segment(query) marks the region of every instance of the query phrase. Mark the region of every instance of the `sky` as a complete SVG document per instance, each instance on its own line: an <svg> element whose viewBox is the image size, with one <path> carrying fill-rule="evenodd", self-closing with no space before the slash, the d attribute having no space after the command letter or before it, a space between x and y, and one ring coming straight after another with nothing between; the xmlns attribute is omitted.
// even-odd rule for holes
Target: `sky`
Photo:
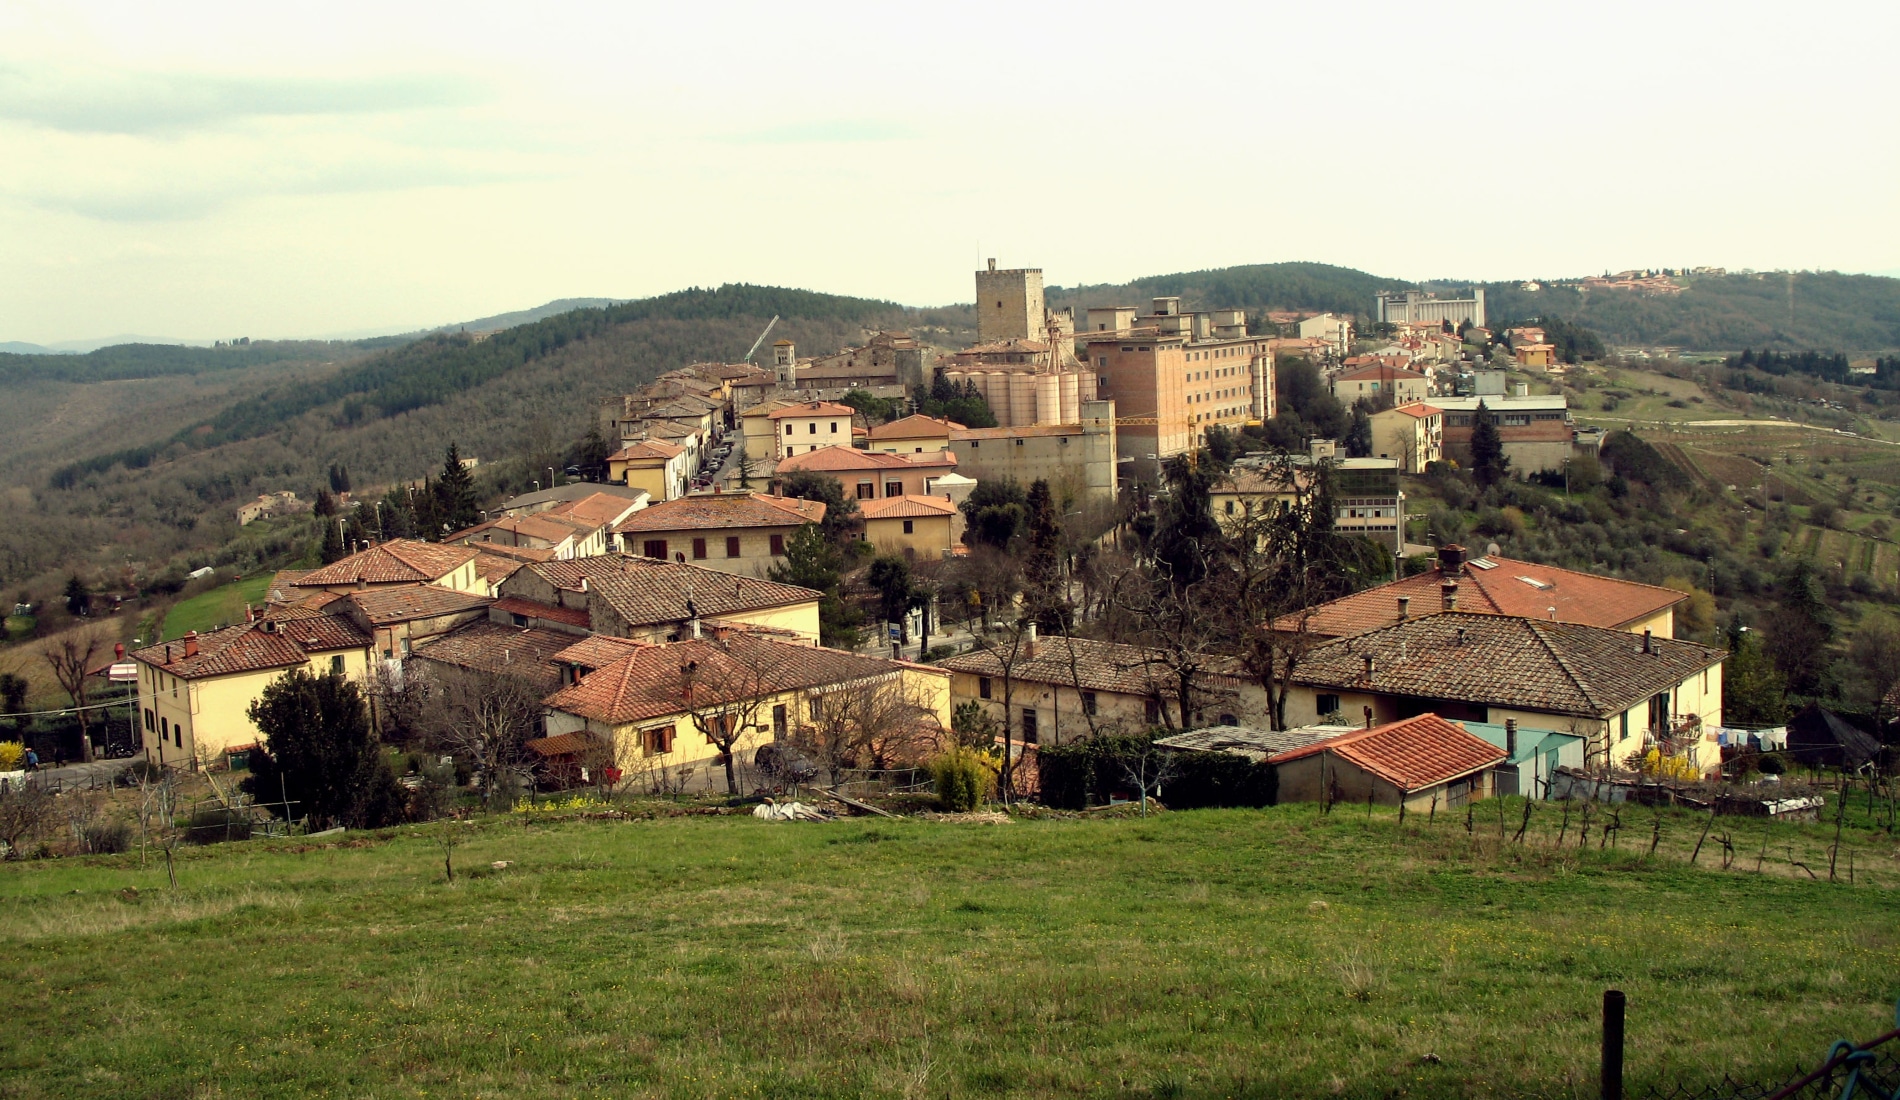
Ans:
<svg viewBox="0 0 1900 1100"><path fill-rule="evenodd" d="M989 256L1065 286L1248 263L1311 259L1403 279L1553 277L1645 266L1900 270L1900 71L1887 54L1900 35L1900 6L1870 3L1435 3L1035 4L718 3L213 4L0 0L0 339L53 343L127 333L175 339L298 337L406 331L578 296L637 297L725 281L776 284L930 305L971 299L971 271Z"/></svg>

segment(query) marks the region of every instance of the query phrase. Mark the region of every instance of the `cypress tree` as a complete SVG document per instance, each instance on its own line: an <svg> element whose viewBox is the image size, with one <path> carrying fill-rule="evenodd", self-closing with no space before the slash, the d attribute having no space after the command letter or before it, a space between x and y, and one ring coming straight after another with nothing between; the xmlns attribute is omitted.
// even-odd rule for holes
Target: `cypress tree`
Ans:
<svg viewBox="0 0 1900 1100"><path fill-rule="evenodd" d="M1474 425L1470 443L1473 474L1480 486L1489 488L1505 477L1509 461L1504 454L1500 434L1485 403L1481 401L1476 409Z"/></svg>
<svg viewBox="0 0 1900 1100"><path fill-rule="evenodd" d="M443 470L434 488L440 511L439 521L451 531L458 531L474 525L480 520L471 476L460 460L458 445L452 441L446 452ZM440 538L440 528L431 528L425 533L433 539Z"/></svg>

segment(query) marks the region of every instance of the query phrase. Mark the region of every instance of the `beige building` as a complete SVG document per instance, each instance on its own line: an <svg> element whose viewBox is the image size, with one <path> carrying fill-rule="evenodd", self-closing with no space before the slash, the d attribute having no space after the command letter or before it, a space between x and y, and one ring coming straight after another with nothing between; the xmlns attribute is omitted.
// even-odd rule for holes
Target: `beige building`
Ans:
<svg viewBox="0 0 1900 1100"><path fill-rule="evenodd" d="M623 553L658 560L685 560L701 567L758 577L784 557L786 544L803 524L822 522L827 508L823 503L760 493L715 491L695 494L644 509L623 520L616 529Z"/></svg>
<svg viewBox="0 0 1900 1100"><path fill-rule="evenodd" d="M1275 415L1274 360L1270 337L1248 335L1243 311L1182 312L1179 297L1155 298L1152 315L1137 319L1131 306L1089 310L1090 329L1077 338L1088 365L1097 376L1097 397L1116 403L1118 458L1168 458L1204 441L1207 428L1216 424L1234 430ZM1131 324L1123 330L1105 327L1126 320Z"/></svg>
<svg viewBox="0 0 1900 1100"><path fill-rule="evenodd" d="M1157 726L1189 728L1212 724L1266 724L1267 700L1258 683L1243 675L1234 661L1210 661L1215 670L1197 675L1190 693L1192 713L1182 720L1179 684L1159 650L1087 639L1039 638L1032 632L1014 643L1004 639L941 662L950 673L952 703L979 702L1001 728L1007 720L1013 739L1030 744L1061 744L1099 732L1133 733Z"/></svg>
<svg viewBox="0 0 1900 1100"><path fill-rule="evenodd" d="M857 450L842 445L787 457L779 463L776 472L780 476L796 471L818 472L839 479L847 496L860 500L908 495L935 496L931 483L936 477L957 471L958 455L950 450L896 454Z"/></svg>
<svg viewBox="0 0 1900 1100"><path fill-rule="evenodd" d="M946 419L913 414L869 429L868 436L870 450L891 454L935 452L950 447L951 433L965 429L964 425Z"/></svg>
<svg viewBox="0 0 1900 1100"><path fill-rule="evenodd" d="M1400 472L1408 474L1422 474L1427 464L1443 459L1443 412L1435 407L1421 402L1415 402L1376 412L1370 416L1373 457L1397 460Z"/></svg>
<svg viewBox="0 0 1900 1100"><path fill-rule="evenodd" d="M1325 341L1336 358L1342 359L1349 354L1353 333L1353 323L1351 318L1328 313L1322 313L1299 322L1298 335L1306 339L1316 339Z"/></svg>
<svg viewBox="0 0 1900 1100"><path fill-rule="evenodd" d="M583 634L592 633L656 643L691 636L694 621L734 623L783 632L815 643L819 636L819 591L657 559L610 556L525 565L502 583L497 601L490 608L490 620L501 625Z"/></svg>
<svg viewBox="0 0 1900 1100"><path fill-rule="evenodd" d="M632 443L613 453L608 460L608 480L647 491L649 501L657 502L675 499L687 493L691 469L686 448L663 440L649 439Z"/></svg>
<svg viewBox="0 0 1900 1100"><path fill-rule="evenodd" d="M958 543L963 519L957 505L944 497L906 495L863 500L858 505L864 522L864 539L880 553L897 553L909 558L940 558Z"/></svg>
<svg viewBox="0 0 1900 1100"><path fill-rule="evenodd" d="M1380 364L1346 371L1334 377L1331 391L1340 402L1349 405L1364 398L1376 403L1390 401L1398 405L1424 401L1428 397L1430 385L1428 377L1423 373L1384 364Z"/></svg>
<svg viewBox="0 0 1900 1100"><path fill-rule="evenodd" d="M852 407L827 401L812 401L779 407L766 412L765 417L773 426L773 435L776 442L774 458L780 460L796 454L806 454L827 447L840 446L849 447L854 443L853 418L857 413Z"/></svg>
<svg viewBox="0 0 1900 1100"><path fill-rule="evenodd" d="M1085 404L1081 421L1068 424L952 430L949 443L958 459L958 472L979 481L1013 480L1025 486L1038 479L1047 480L1059 499L1077 503L1114 501L1117 489L1117 430L1115 404L1110 400Z"/></svg>
<svg viewBox="0 0 1900 1100"><path fill-rule="evenodd" d="M709 732L736 734L732 762L743 791L757 780L750 766L760 745L808 737L806 728L826 721L831 702L850 696L882 695L882 701L865 709L878 711L878 721L904 729L885 732L917 748L919 756L935 750L950 722L948 675L939 668L858 655L741 630L719 630L674 643L632 651L547 697L549 737L588 732L610 747L613 758L635 786L656 781L688 789L725 789L726 775L722 753Z"/></svg>
<svg viewBox="0 0 1900 1100"><path fill-rule="evenodd" d="M396 585L431 584L463 592L486 594L486 584L475 568L476 551L472 548L394 538L297 577L290 582L292 602L320 591L342 594L362 589Z"/></svg>
<svg viewBox="0 0 1900 1100"><path fill-rule="evenodd" d="M188 633L184 638L139 649L129 656L138 667L138 690L142 738L147 760L173 767L195 767L212 762L230 750L252 747L262 736L247 711L269 683L290 669L304 668L317 675L336 674L363 683L370 659L371 639L346 619L315 612L281 608L260 619L203 635Z"/></svg>
<svg viewBox="0 0 1900 1100"><path fill-rule="evenodd" d="M1459 610L1420 615L1309 650L1295 672L1286 707L1287 723L1299 727L1337 715L1349 722L1379 725L1430 712L1445 717L1568 733L1585 738L1587 759L1595 766L1617 767L1655 745L1671 756L1685 756L1704 772L1720 767L1716 730L1721 724L1723 651L1693 643L1591 626Z"/></svg>

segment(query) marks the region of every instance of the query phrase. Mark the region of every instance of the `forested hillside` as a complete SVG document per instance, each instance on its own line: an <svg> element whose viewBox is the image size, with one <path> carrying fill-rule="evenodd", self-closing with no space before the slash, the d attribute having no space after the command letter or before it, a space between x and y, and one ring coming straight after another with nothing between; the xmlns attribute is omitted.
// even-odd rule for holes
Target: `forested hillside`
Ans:
<svg viewBox="0 0 1900 1100"><path fill-rule="evenodd" d="M285 362L276 378L258 368L155 379L0 383L0 394L22 398L43 416L84 407L86 431L69 433L54 465L44 450L6 464L1 488L15 521L0 531L0 585L45 584L71 568L105 569L147 576L179 560L203 565L234 554L235 504L261 492L286 488L313 497L333 461L347 465L358 489L420 477L438 466L449 441L488 464L510 457L525 471L528 457L555 459L587 429L599 399L626 391L668 369L698 360L740 358L773 314L783 317L773 335L794 339L802 353L830 351L859 340L864 329L952 323L956 320L887 303L763 287L729 286L562 314L477 340L465 335L437 335L345 362ZM142 435L139 425L155 419L169 426L162 436ZM29 441L40 435L28 424L11 423L18 439ZM89 357L56 357L69 364Z"/></svg>
<svg viewBox="0 0 1900 1100"><path fill-rule="evenodd" d="M1291 262L1243 266L1145 277L1129 283L1047 288L1047 303L1057 308L1074 306L1079 313L1090 306L1136 305L1145 313L1153 296L1182 296L1187 309L1245 308L1253 319L1268 311L1298 309L1367 315L1377 292L1405 288L1403 280L1388 279L1352 269L1317 263Z"/></svg>
<svg viewBox="0 0 1900 1100"><path fill-rule="evenodd" d="M1584 325L1612 344L1678 346L1694 350L1731 352L1750 347L1871 353L1900 349L1900 279L1823 272L1816 273L1704 276L1677 279L1689 288L1677 295L1655 295L1616 290L1585 291L1575 287L1546 285L1534 292L1523 290L1518 282L1485 284L1488 314L1495 317L1555 316ZM1463 284L1444 284L1444 290L1463 289Z"/></svg>

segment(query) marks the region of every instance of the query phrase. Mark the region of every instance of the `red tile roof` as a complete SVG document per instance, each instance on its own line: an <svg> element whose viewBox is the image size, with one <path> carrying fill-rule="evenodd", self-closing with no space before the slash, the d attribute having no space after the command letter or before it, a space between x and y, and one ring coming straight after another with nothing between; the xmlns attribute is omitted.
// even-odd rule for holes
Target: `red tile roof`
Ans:
<svg viewBox="0 0 1900 1100"><path fill-rule="evenodd" d="M1489 569L1467 565L1463 571L1449 576L1433 570L1371 588L1276 620L1277 629L1298 630L1303 615L1307 632L1336 638L1361 633L1398 622L1398 597L1410 597L1409 614L1414 617L1442 609L1441 583L1449 578L1459 584L1458 607L1465 611L1483 611L1548 620L1554 605L1557 620L1607 628L1622 627L1646 619L1687 599L1686 594L1670 589L1502 557L1484 558L1497 567Z"/></svg>
<svg viewBox="0 0 1900 1100"><path fill-rule="evenodd" d="M475 564L477 574L491 586L499 584L510 576L523 565L523 561L506 554L495 554L484 548L478 554ZM552 551L540 551L551 557Z"/></svg>
<svg viewBox="0 0 1900 1100"><path fill-rule="evenodd" d="M614 529L619 533L667 532L709 529L798 526L807 522L822 522L827 506L821 502L744 492L694 494L650 506L625 518Z"/></svg>
<svg viewBox="0 0 1900 1100"><path fill-rule="evenodd" d="M683 667L696 665L691 686L696 707L742 701L780 692L832 685L897 673L903 666L896 662L735 631L722 640L709 638L652 646L634 652L546 698L549 707L613 726L681 713L688 707Z"/></svg>
<svg viewBox="0 0 1900 1100"><path fill-rule="evenodd" d="M1443 783L1503 762L1507 754L1486 741L1435 714L1427 713L1408 719L1342 735L1272 756L1271 762L1277 764L1324 753L1349 762L1408 793Z"/></svg>
<svg viewBox="0 0 1900 1100"><path fill-rule="evenodd" d="M1443 411L1424 402L1413 402L1403 405L1397 406L1389 411L1420 419L1439 414Z"/></svg>
<svg viewBox="0 0 1900 1100"><path fill-rule="evenodd" d="M1335 381L1385 380L1425 380L1427 375L1403 368L1384 366L1373 366L1338 375Z"/></svg>
<svg viewBox="0 0 1900 1100"><path fill-rule="evenodd" d="M545 759L564 756L578 756L602 747L606 743L590 731L582 730L523 742L523 747Z"/></svg>
<svg viewBox="0 0 1900 1100"><path fill-rule="evenodd" d="M505 532L516 537L526 537L558 544L582 534L578 524L561 522L562 517L543 513L521 516L505 516L447 535L447 541L468 546L485 546L492 540L491 532Z"/></svg>
<svg viewBox="0 0 1900 1100"><path fill-rule="evenodd" d="M818 600L823 595L815 590L711 570L699 566L621 555L614 555L535 564L528 567L534 574L557 588L578 592L585 580L590 599L601 599L632 627L681 622L690 619L688 600L704 619Z"/></svg>
<svg viewBox="0 0 1900 1100"><path fill-rule="evenodd" d="M571 516L592 523L595 527L616 522L625 516L638 501L605 493L596 493L587 497L558 504L547 510L547 514Z"/></svg>
<svg viewBox="0 0 1900 1100"><path fill-rule="evenodd" d="M958 512L957 504L940 497L907 494L898 496L858 501L859 513L867 520L938 517L951 516Z"/></svg>
<svg viewBox="0 0 1900 1100"><path fill-rule="evenodd" d="M437 544L405 539L395 539L375 546L308 573L293 583L300 588L352 584L359 580L374 584L433 582L449 574L475 556L475 551L466 547Z"/></svg>
<svg viewBox="0 0 1900 1100"><path fill-rule="evenodd" d="M414 656L465 670L490 674L520 676L541 691L551 690L560 683L560 669L551 661L554 655L573 643L574 635L546 629L514 627L483 620L465 625L449 633L419 644L413 649Z"/></svg>
<svg viewBox="0 0 1900 1100"><path fill-rule="evenodd" d="M521 615L531 620L537 619L552 622L559 622L584 628L590 627L590 615L585 609L564 607L511 596L496 600L492 605L493 609L504 614Z"/></svg>
<svg viewBox="0 0 1900 1100"><path fill-rule="evenodd" d="M623 461L641 459L667 460L682 454L686 448L658 440L644 440L629 445L609 455L609 461Z"/></svg>
<svg viewBox="0 0 1900 1100"><path fill-rule="evenodd" d="M393 586L346 594L344 598L360 608L370 623L378 625L435 617L484 608L491 602L488 598L436 585L415 585L411 586Z"/></svg>
<svg viewBox="0 0 1900 1100"><path fill-rule="evenodd" d="M589 669L602 668L649 644L630 639L607 635L591 635L554 655L553 659L556 663L577 665Z"/></svg>
<svg viewBox="0 0 1900 1100"><path fill-rule="evenodd" d="M920 414L910 415L869 429L869 438L873 440L893 438L931 438L948 435L949 431L965 429L965 425L943 418L938 418Z"/></svg>
<svg viewBox="0 0 1900 1100"><path fill-rule="evenodd" d="M308 652L322 652L367 647L371 641L349 620L311 608L290 607L271 609L258 621L262 630L274 630Z"/></svg>
<svg viewBox="0 0 1900 1100"><path fill-rule="evenodd" d="M961 429L952 433L952 441L976 440L980 441L1021 437L1025 438L1063 436L1071 435L1078 436L1083 434L1082 425L1078 424L1052 424L970 429Z"/></svg>
<svg viewBox="0 0 1900 1100"><path fill-rule="evenodd" d="M775 409L766 415L775 420L790 417L824 417L828 416L851 417L857 412L852 406L824 401L812 401Z"/></svg>
<svg viewBox="0 0 1900 1100"><path fill-rule="evenodd" d="M1014 681L1061 685L1128 695L1175 697L1179 689L1161 651L1132 645L1087 639L1041 638L1033 658L1019 654L1010 671ZM996 651L975 649L940 662L941 667L973 675L1001 677L1003 665ZM1214 684L1226 688L1238 688L1241 682L1239 662L1228 658L1214 658L1208 663L1215 671L1203 678L1203 685Z"/></svg>
<svg viewBox="0 0 1900 1100"><path fill-rule="evenodd" d="M257 622L241 624L195 637L198 653L187 658L185 638L146 647L130 654L135 659L185 680L300 666L308 662L312 653L368 648L371 640L346 621L314 611L284 608Z"/></svg>
<svg viewBox="0 0 1900 1100"><path fill-rule="evenodd" d="M954 467L958 464L956 455L948 450L909 455L857 450L849 447L834 445L788 457L780 461L775 469L780 473L802 470L829 472Z"/></svg>

